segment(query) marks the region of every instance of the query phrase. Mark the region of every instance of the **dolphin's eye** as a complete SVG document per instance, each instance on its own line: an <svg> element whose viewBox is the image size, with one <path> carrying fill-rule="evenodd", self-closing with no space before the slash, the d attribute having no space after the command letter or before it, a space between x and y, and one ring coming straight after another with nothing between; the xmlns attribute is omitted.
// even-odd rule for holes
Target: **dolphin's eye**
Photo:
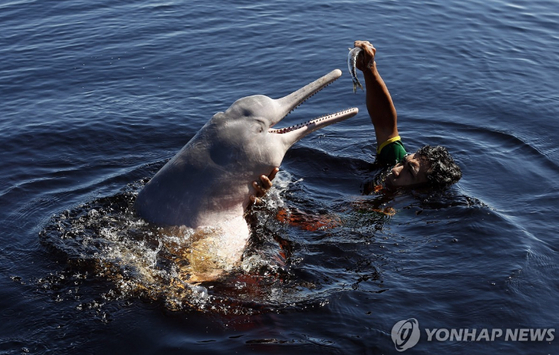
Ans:
<svg viewBox="0 0 559 355"><path fill-rule="evenodd" d="M262 133L265 129L265 125L264 121L260 120L261 119L256 119L255 121L256 125L256 129L258 133Z"/></svg>

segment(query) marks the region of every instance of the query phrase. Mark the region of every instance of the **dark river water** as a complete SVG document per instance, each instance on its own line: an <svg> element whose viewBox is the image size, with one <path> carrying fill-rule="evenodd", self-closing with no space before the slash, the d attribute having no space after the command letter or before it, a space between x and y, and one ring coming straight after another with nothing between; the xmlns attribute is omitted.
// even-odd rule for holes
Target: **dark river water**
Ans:
<svg viewBox="0 0 559 355"><path fill-rule="evenodd" d="M559 305L558 294L559 128L559 6L552 0L318 1L163 1L3 0L0 9L0 354L231 354L236 353L323 354L419 354L559 354ZM239 267L221 280L193 286L180 282L184 261L174 242L181 234L163 235L137 217L131 207L140 188L218 111L223 111L238 98L258 93L278 98L337 68L345 74L286 118L288 125L353 106L360 108L358 116L308 135L288 152L264 205L251 211L252 238ZM363 193L366 182L374 178L375 139L361 90L354 94L346 66L347 51L356 39L370 40L377 49L377 64L397 106L400 132L411 151L425 144L447 146L463 169L463 179L444 192L409 191L391 196Z"/></svg>

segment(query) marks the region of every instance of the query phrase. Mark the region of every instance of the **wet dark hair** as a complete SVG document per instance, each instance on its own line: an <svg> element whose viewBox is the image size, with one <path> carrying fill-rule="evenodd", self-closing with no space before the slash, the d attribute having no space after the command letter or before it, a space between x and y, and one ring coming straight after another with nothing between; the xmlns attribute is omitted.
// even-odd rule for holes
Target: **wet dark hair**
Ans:
<svg viewBox="0 0 559 355"><path fill-rule="evenodd" d="M428 184L432 187L438 187L442 188L447 187L459 181L462 176L461 170L445 147L439 146L432 147L427 145L418 150L416 154L429 163L429 168L427 172Z"/></svg>

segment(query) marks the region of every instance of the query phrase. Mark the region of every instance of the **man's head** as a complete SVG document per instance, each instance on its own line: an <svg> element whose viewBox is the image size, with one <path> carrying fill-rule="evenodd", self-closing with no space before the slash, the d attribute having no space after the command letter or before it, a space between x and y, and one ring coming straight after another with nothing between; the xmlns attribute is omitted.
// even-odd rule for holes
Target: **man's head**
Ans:
<svg viewBox="0 0 559 355"><path fill-rule="evenodd" d="M433 188L443 188L459 181L462 175L461 169L455 162L445 147L438 146L434 147L428 145L421 148L415 153L406 156L403 161L392 168L385 181L387 187L392 188L408 187L409 188L427 186Z"/></svg>

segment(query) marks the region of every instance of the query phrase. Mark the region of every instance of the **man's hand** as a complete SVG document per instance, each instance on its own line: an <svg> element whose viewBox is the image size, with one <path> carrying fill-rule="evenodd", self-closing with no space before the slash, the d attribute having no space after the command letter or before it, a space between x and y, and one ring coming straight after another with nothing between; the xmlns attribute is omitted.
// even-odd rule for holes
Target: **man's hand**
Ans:
<svg viewBox="0 0 559 355"><path fill-rule="evenodd" d="M260 184L256 181L253 182L252 185L255 190L256 191L254 195L250 195L251 204L261 204L261 199L259 198L264 196L272 186L272 181L275 177L280 168L275 167L272 171L268 176L264 175L260 175Z"/></svg>
<svg viewBox="0 0 559 355"><path fill-rule="evenodd" d="M359 70L364 71L370 68L374 65L374 59L376 50L372 44L368 41L358 41L360 40L354 42L354 47L360 47L363 51L358 56L356 62L356 66Z"/></svg>

